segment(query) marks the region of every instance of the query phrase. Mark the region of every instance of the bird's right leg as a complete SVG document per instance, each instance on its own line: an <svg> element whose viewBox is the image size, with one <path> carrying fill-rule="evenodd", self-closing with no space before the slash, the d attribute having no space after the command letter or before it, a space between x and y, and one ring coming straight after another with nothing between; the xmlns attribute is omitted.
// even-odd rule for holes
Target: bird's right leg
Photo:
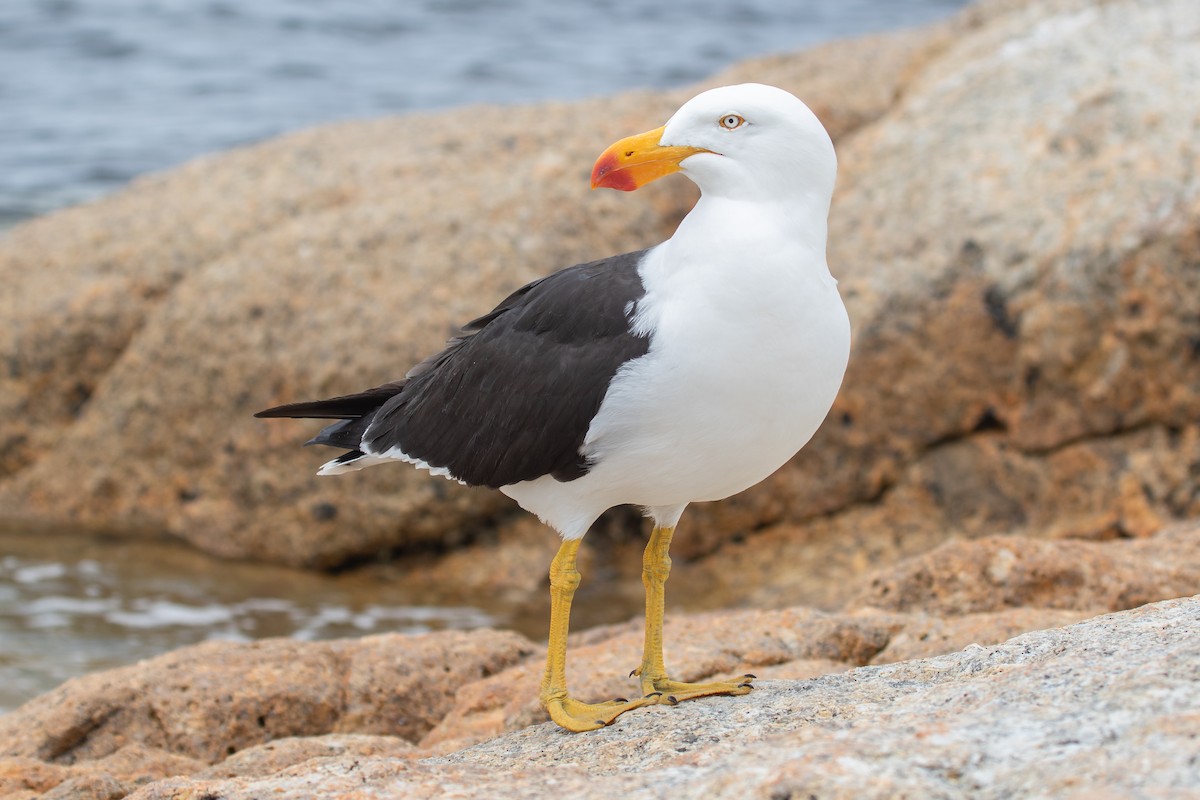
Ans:
<svg viewBox="0 0 1200 800"><path fill-rule="evenodd" d="M551 564L550 573L551 595L551 614L547 660L540 693L541 702L555 723L568 730L578 732L597 729L608 725L619 715L634 708L657 702L657 697L629 701L620 700L591 704L581 702L569 696L566 685L565 664L570 612L573 596L581 578L576 566L576 555L582 539L565 540Z"/></svg>

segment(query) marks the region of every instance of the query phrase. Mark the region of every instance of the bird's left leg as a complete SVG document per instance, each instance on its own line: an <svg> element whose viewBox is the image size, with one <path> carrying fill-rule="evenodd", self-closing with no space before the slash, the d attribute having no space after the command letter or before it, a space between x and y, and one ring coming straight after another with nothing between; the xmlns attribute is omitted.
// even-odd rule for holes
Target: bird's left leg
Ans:
<svg viewBox="0 0 1200 800"><path fill-rule="evenodd" d="M582 702L568 695L565 667L570 612L574 593L581 579L575 562L581 539L564 541L552 562L550 572L551 596L551 616L546 666L539 698L555 723L568 730L578 732L597 729L608 725L619 715L634 708L656 703L658 697L611 701L593 704Z"/></svg>
<svg viewBox="0 0 1200 800"><path fill-rule="evenodd" d="M674 529L655 526L644 553L642 575L646 593L646 614L644 652L641 666L632 673L640 676L643 694L647 696L658 695L658 701L673 704L683 700L710 695L741 695L751 691L753 674L731 681L718 681L703 683L690 683L672 680L667 677L663 653L663 620L665 608L665 583L670 573L671 563L669 548Z"/></svg>

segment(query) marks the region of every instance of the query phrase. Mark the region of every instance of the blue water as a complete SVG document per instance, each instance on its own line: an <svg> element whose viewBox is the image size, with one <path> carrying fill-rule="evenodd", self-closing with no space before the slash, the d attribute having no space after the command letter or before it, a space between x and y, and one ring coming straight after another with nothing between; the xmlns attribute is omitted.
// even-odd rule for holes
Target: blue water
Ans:
<svg viewBox="0 0 1200 800"><path fill-rule="evenodd" d="M929 21L965 4L965 0L703 0L671 7L657 0L600 0L588 3L543 0L0 0L0 226L111 191L141 173L170 166L198 154L263 139L281 132L326 121L475 103L512 103L607 94L634 87L672 87L696 81L729 64L754 55L798 49L820 41Z"/></svg>

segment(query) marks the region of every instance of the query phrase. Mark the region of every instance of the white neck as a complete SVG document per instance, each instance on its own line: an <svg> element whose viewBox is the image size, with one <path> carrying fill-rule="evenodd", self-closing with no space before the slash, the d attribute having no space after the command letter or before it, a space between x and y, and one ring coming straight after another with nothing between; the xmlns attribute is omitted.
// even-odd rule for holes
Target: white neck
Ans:
<svg viewBox="0 0 1200 800"><path fill-rule="evenodd" d="M828 274L826 263L827 222L829 198L798 193L784 199L776 198L769 202L735 199L705 193L681 223L675 235L662 246L681 258L670 258L669 263L723 263L731 273L760 266L764 269L815 270Z"/></svg>

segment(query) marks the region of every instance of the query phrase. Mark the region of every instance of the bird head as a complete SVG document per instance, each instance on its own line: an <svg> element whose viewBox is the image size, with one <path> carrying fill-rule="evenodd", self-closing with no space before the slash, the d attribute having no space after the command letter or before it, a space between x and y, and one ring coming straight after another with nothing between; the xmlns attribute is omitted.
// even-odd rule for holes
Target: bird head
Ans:
<svg viewBox="0 0 1200 800"><path fill-rule="evenodd" d="M836 173L836 158L829 135L811 110L801 101L784 90L760 84L744 84L707 90L684 104L663 127L620 140L605 150L592 169L592 186L630 191L678 170L694 181L705 195L751 200L774 199L796 194L824 199L827 208Z"/></svg>

